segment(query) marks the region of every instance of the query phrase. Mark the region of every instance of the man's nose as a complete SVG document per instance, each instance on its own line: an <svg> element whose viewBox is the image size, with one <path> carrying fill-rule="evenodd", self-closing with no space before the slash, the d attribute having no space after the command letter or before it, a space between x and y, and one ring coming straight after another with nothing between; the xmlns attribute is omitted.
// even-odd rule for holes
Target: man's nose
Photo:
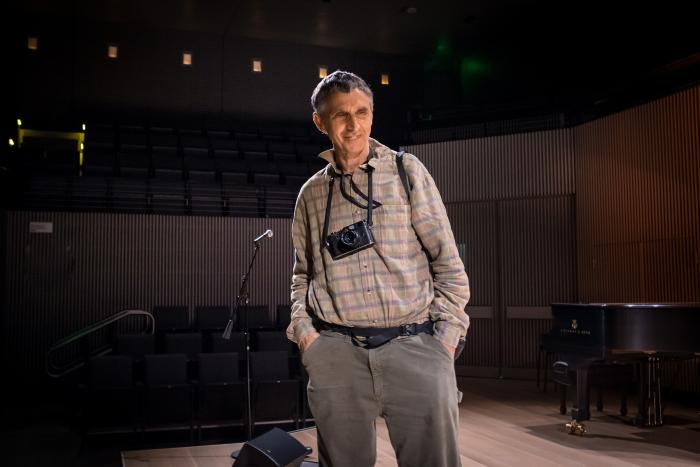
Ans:
<svg viewBox="0 0 700 467"><path fill-rule="evenodd" d="M356 123L355 118L353 115L349 115L346 124L348 130L354 130Z"/></svg>

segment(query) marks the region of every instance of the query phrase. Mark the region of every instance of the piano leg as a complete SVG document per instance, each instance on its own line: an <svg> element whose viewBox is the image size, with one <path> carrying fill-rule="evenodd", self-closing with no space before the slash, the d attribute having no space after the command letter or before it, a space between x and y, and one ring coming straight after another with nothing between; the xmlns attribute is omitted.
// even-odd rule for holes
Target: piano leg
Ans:
<svg viewBox="0 0 700 467"><path fill-rule="evenodd" d="M584 421L590 419L590 408L589 404L590 398L590 390L588 382L588 366L579 366L576 371L577 382L576 383L576 400L575 405L571 411L573 419L578 422Z"/></svg>
<svg viewBox="0 0 700 467"><path fill-rule="evenodd" d="M663 424L660 372L660 357L651 356L645 361L640 364L639 391L638 401L639 406L635 424L647 427L659 426Z"/></svg>

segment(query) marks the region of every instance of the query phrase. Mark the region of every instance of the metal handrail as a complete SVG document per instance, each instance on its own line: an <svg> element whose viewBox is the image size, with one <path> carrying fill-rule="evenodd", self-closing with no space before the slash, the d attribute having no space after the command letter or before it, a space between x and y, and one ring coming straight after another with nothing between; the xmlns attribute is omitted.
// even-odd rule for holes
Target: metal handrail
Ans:
<svg viewBox="0 0 700 467"><path fill-rule="evenodd" d="M155 319L151 313L143 310L122 310L114 315L92 324L61 339L51 346L46 354L45 367L47 374L52 377L58 378L76 370L85 365L85 358L63 365L58 365L53 361L53 357L56 351L84 338L93 333L129 316L138 315L146 316L147 320L147 325L145 331L150 334L154 334L155 324ZM102 347L95 353L106 353L110 349Z"/></svg>

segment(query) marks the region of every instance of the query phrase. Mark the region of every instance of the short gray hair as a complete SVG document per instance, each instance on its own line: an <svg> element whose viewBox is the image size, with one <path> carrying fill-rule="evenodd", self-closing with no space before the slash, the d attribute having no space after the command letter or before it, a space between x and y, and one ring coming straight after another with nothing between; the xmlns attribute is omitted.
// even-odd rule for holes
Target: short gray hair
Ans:
<svg viewBox="0 0 700 467"><path fill-rule="evenodd" d="M328 75L320 81L314 90L311 97L311 104L315 113L321 114L320 110L333 92L338 91L346 93L350 93L353 89L358 89L365 93L370 99L371 108L373 111L373 95L372 91L366 82L360 77L354 73L337 70Z"/></svg>

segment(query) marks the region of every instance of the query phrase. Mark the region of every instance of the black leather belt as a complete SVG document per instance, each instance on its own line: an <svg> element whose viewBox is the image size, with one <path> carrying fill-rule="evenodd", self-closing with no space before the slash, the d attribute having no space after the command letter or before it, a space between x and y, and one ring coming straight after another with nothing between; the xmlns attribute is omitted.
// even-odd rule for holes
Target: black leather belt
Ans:
<svg viewBox="0 0 700 467"><path fill-rule="evenodd" d="M318 324L321 330L329 330L341 333L358 339L368 348L375 348L380 346L399 336L410 336L422 333L433 334L434 330L434 323L429 320L422 323L418 323L404 324L397 327L389 328L379 328L347 327L323 322Z"/></svg>

